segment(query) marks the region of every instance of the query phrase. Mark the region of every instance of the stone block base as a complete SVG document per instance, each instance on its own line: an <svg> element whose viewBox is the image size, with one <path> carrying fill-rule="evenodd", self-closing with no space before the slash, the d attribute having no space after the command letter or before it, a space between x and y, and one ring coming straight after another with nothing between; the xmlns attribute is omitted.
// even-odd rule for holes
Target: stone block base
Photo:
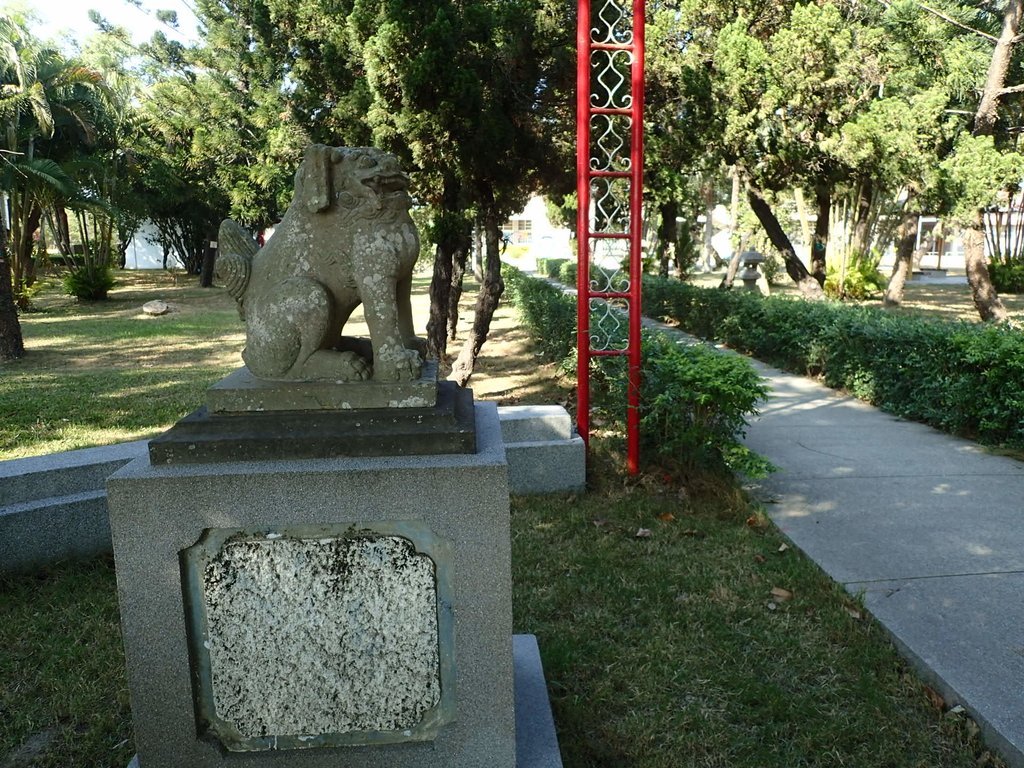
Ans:
<svg viewBox="0 0 1024 768"><path fill-rule="evenodd" d="M516 754L511 637L511 585L507 469L496 408L490 403L475 406L477 451L471 454L259 461L155 466L139 458L110 477L107 486L128 676L139 761L144 768L221 768L238 764L266 768L515 768Z"/></svg>

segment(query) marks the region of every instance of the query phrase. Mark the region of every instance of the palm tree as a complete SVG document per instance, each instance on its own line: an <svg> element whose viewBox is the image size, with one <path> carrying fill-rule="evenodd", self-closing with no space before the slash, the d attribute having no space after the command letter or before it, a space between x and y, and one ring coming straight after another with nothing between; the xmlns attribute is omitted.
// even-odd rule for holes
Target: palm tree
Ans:
<svg viewBox="0 0 1024 768"><path fill-rule="evenodd" d="M9 247L14 290L31 285L34 279L34 263L32 257L32 234L38 228L44 206L61 196L73 198L75 191L69 177L60 169L60 164L76 157L96 140L96 117L102 108L94 92L103 88L102 76L96 71L67 60L57 50L40 45L11 17L0 16L0 150L8 167L0 176L0 189L7 194L10 218Z"/></svg>
<svg viewBox="0 0 1024 768"><path fill-rule="evenodd" d="M5 215L0 218L0 360L18 357L25 351L15 308L15 296L34 281L33 234L37 229L45 206L60 198L74 198L78 194L75 185L61 166L61 162L72 158L90 144L95 136L96 101L89 96L103 86L99 73L65 59L57 50L38 43L15 17L4 15L0 17L0 201Z"/></svg>

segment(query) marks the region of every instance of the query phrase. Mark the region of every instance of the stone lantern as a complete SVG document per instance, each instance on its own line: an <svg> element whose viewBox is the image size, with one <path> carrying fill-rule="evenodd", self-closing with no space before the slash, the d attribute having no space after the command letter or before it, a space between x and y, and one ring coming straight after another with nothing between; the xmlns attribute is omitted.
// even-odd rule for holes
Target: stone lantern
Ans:
<svg viewBox="0 0 1024 768"><path fill-rule="evenodd" d="M744 268L740 276L746 291L757 292L758 290L757 282L762 277L757 267L765 261L765 256L752 249L742 253L740 257L741 264Z"/></svg>

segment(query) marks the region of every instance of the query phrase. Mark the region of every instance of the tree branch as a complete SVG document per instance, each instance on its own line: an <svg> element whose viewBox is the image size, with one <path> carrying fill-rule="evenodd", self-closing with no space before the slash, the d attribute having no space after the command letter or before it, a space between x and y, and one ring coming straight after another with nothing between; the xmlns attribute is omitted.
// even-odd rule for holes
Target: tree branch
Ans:
<svg viewBox="0 0 1024 768"><path fill-rule="evenodd" d="M961 22L950 16L921 2L915 2L916 5L923 10L955 26L978 36L993 43L998 42L998 38ZM887 0L879 0L877 1L888 9L892 4Z"/></svg>
<svg viewBox="0 0 1024 768"><path fill-rule="evenodd" d="M1024 92L1024 84L1019 84L1014 86L1005 87L1000 90L1000 95L1004 95L1011 94L1020 93Z"/></svg>

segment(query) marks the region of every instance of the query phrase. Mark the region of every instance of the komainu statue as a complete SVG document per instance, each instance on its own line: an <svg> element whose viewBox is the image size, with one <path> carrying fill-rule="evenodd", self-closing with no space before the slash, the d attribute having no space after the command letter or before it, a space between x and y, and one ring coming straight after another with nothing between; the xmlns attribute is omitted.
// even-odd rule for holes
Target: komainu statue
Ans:
<svg viewBox="0 0 1024 768"><path fill-rule="evenodd" d="M419 251L418 234L409 214L408 180L394 156L373 148L338 148L310 145L296 174L294 199L271 239L261 249L237 223L227 219L220 227L217 272L238 304L246 325L246 346L242 356L251 373L261 379L305 381L349 381L367 379L390 382L415 379L421 374L421 343L413 331L410 298L412 273ZM362 302L369 331L372 360L345 346L341 332L352 311Z"/></svg>

